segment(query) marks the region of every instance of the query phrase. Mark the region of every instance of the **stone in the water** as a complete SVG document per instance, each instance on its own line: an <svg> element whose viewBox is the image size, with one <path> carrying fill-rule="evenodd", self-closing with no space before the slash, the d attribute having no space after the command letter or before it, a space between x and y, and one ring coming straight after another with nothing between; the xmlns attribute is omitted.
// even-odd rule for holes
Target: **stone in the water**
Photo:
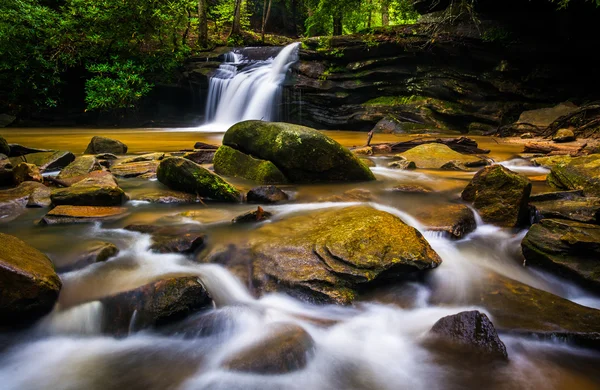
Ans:
<svg viewBox="0 0 600 390"><path fill-rule="evenodd" d="M14 167L15 166L22 162L24 162L37 165L41 172L57 170L65 167L75 160L75 156L73 153L66 151L50 151L48 152L42 152L27 154L22 156L9 158Z"/></svg>
<svg viewBox="0 0 600 390"><path fill-rule="evenodd" d="M435 323L430 332L441 342L450 344L450 346L459 348L461 352L486 360L507 360L508 357L505 345L500 339L492 323L486 315L477 311L466 311L454 315L443 317Z"/></svg>
<svg viewBox="0 0 600 390"><path fill-rule="evenodd" d="M573 190L569 191L562 191L539 193L530 195L530 202L540 202L556 200L577 200L585 195L584 194L583 190Z"/></svg>
<svg viewBox="0 0 600 390"><path fill-rule="evenodd" d="M558 143L575 141L576 139L574 132L570 129L559 129L553 137L552 139L553 141Z"/></svg>
<svg viewBox="0 0 600 390"><path fill-rule="evenodd" d="M159 161L166 157L165 153L159 152L155 152L153 153L149 153L126 158L120 161L120 163L122 163L126 164L140 162Z"/></svg>
<svg viewBox="0 0 600 390"><path fill-rule="evenodd" d="M468 163L481 164L486 165L486 160L473 155L467 155L456 152L446 145L438 143L427 143L415 147L404 152L398 155L403 157L407 160L412 161L416 164L417 168L434 169L439 169L446 164L450 162L458 162L466 165Z"/></svg>
<svg viewBox="0 0 600 390"><path fill-rule="evenodd" d="M302 328L294 324L280 323L271 326L268 336L250 345L235 353L235 355L226 359L223 364L225 368L230 370L263 374L283 374L302 369L306 366L314 347L314 342L311 336Z"/></svg>
<svg viewBox="0 0 600 390"><path fill-rule="evenodd" d="M6 140L1 136L0 137L0 153L5 155L8 156L10 155L10 148Z"/></svg>
<svg viewBox="0 0 600 390"><path fill-rule="evenodd" d="M47 187L40 187L34 189L31 193L29 197L27 202L26 207L31 208L43 208L51 206L51 189Z"/></svg>
<svg viewBox="0 0 600 390"><path fill-rule="evenodd" d="M266 203L264 204L275 203L285 201L289 199L289 196L283 191L275 186L264 186L256 187L250 190L247 194L246 198L249 203Z"/></svg>
<svg viewBox="0 0 600 390"><path fill-rule="evenodd" d="M60 272L67 272L84 268L89 265L100 262L104 262L110 258L115 256L119 253L119 249L112 243L99 241L88 243L86 248L81 252L68 264L57 267Z"/></svg>
<svg viewBox="0 0 600 390"><path fill-rule="evenodd" d="M157 176L159 181L172 189L198 195L204 197L219 201L232 202L239 202L242 197L238 190L221 178L195 163L187 159L176 157L169 157L162 160L157 171Z"/></svg>
<svg viewBox="0 0 600 390"><path fill-rule="evenodd" d="M9 159L1 159L0 157L0 187L4 186L8 186L13 184L13 171L12 173L13 166Z"/></svg>
<svg viewBox="0 0 600 390"><path fill-rule="evenodd" d="M24 322L34 321L52 310L62 285L61 281L55 271L51 260L44 254L15 237L7 234L0 233L0 279L1 283L0 294L0 325L5 326L19 325Z"/></svg>
<svg viewBox="0 0 600 390"><path fill-rule="evenodd" d="M388 167L392 169L409 170L413 170L417 168L416 164L412 161L404 160L400 160L398 161L394 161L388 164Z"/></svg>
<svg viewBox="0 0 600 390"><path fill-rule="evenodd" d="M21 183L18 187L0 191L0 223L8 222L16 218L26 211L26 207L31 196L36 190L44 191L46 192L50 190L41 183L29 181Z"/></svg>
<svg viewBox="0 0 600 390"><path fill-rule="evenodd" d="M214 166L215 172L222 175L238 177L253 181L257 183L266 184L285 183L288 181L283 174L272 162L255 158L223 144L216 152L214 158Z"/></svg>
<svg viewBox="0 0 600 390"><path fill-rule="evenodd" d="M162 234L153 234L153 242L150 248L152 251L160 253L192 253L203 246L205 239L205 233L200 233L187 232L175 235L171 234L160 235Z"/></svg>
<svg viewBox="0 0 600 390"><path fill-rule="evenodd" d="M551 165L551 171L547 178L548 184L555 188L565 190L583 190L586 195L600 196L600 154L591 154L583 157L557 156L552 161L546 162Z"/></svg>
<svg viewBox="0 0 600 390"><path fill-rule="evenodd" d="M60 180L69 184L72 184L84 178L88 174L93 171L101 170L102 168L98 161L94 156L84 155L77 158L62 170L56 178Z"/></svg>
<svg viewBox="0 0 600 390"><path fill-rule="evenodd" d="M109 153L117 155L122 155L127 153L128 148L125 144L120 141L105 137L99 136L94 136L85 150L84 154L96 154Z"/></svg>
<svg viewBox="0 0 600 390"><path fill-rule="evenodd" d="M285 176L290 182L321 182L362 181L375 180L373 173L353 154L346 148L318 131L307 127L284 123L267 122L251 120L238 123L230 128L224 135L223 144L244 153L263 160L271 161Z"/></svg>
<svg viewBox="0 0 600 390"><path fill-rule="evenodd" d="M440 167L440 169L446 170L459 171L468 171L467 167L463 164L457 161L449 161Z"/></svg>
<svg viewBox="0 0 600 390"><path fill-rule="evenodd" d="M369 190L357 188L349 190L341 194L318 198L319 202L369 202L374 200L373 194Z"/></svg>
<svg viewBox="0 0 600 390"><path fill-rule="evenodd" d="M27 181L32 181L42 183L43 179L42 175L39 169L36 165L32 164L24 163L20 163L13 168L13 180L16 185L20 184Z"/></svg>
<svg viewBox="0 0 600 390"><path fill-rule="evenodd" d="M192 161L198 164L208 164L212 163L215 155L216 149L201 149L199 150L195 150L192 152L185 153L182 157Z"/></svg>
<svg viewBox="0 0 600 390"><path fill-rule="evenodd" d="M110 173L101 171L94 171L84 179L74 184L69 187L57 189L52 192L51 198L53 205L101 206L118 206L129 200L124 191L117 185Z"/></svg>
<svg viewBox="0 0 600 390"><path fill-rule="evenodd" d="M188 193L166 189L158 189L156 190L144 191L144 192L133 195L131 199L132 200L144 201L152 203L165 204L186 204L199 202L196 196Z"/></svg>
<svg viewBox="0 0 600 390"><path fill-rule="evenodd" d="M562 199L530 202L531 206L535 209L535 217L536 221L553 218L562 219L566 219L585 223L600 224L600 197L586 197L581 196L568 199Z"/></svg>
<svg viewBox="0 0 600 390"><path fill-rule="evenodd" d="M52 152L52 150L46 149L42 149L34 148L12 143L14 144L9 144L10 150L10 154L7 156L12 157L17 157L22 156L28 154L44 152Z"/></svg>
<svg viewBox="0 0 600 390"><path fill-rule="evenodd" d="M236 217L232 221L232 223L254 223L264 221L269 219L273 214L264 210L259 206L257 210L251 211Z"/></svg>
<svg viewBox="0 0 600 390"><path fill-rule="evenodd" d="M361 162L362 162L368 167L376 167L376 163L372 160L368 158L363 157L359 158Z"/></svg>
<svg viewBox="0 0 600 390"><path fill-rule="evenodd" d="M141 160L143 161L123 162L118 162L110 166L110 172L114 174L115 176L120 177L128 178L133 177L155 177L159 163L159 160L151 160L147 161Z"/></svg>
<svg viewBox="0 0 600 390"><path fill-rule="evenodd" d="M431 207L422 207L416 212L415 217L426 226L428 230L444 232L450 235L451 238L458 239L462 238L469 233L475 230L476 226L476 221L473 213L471 209L465 205L459 204L443 204L445 205L432 204Z"/></svg>
<svg viewBox="0 0 600 390"><path fill-rule="evenodd" d="M600 289L600 226L565 220L553 219L544 219L538 223L533 225L522 242L522 251L528 265L535 265L569 278L593 288Z"/></svg>
<svg viewBox="0 0 600 390"><path fill-rule="evenodd" d="M430 193L434 192L430 189L420 185L410 184L402 184L392 188L392 191L397 192L413 194L424 194Z"/></svg>
<svg viewBox="0 0 600 390"><path fill-rule="evenodd" d="M86 206L81 206L61 205L56 207L49 212L41 219L40 223L49 225L79 223L90 223L111 220L123 217L127 213L127 209L122 207L108 207Z"/></svg>
<svg viewBox="0 0 600 390"><path fill-rule="evenodd" d="M196 142L194 146L194 149L214 150L217 150L219 146L205 143L203 142Z"/></svg>
<svg viewBox="0 0 600 390"><path fill-rule="evenodd" d="M121 293L101 300L103 311L103 332L117 336L125 336L131 331L138 331L148 327L159 326L181 319L194 312L212 307L212 300L200 281L197 277L189 276L187 277L177 277L165 279L150 283L133 290Z"/></svg>
<svg viewBox="0 0 600 390"><path fill-rule="evenodd" d="M532 186L530 182L525 176L511 171L501 165L493 165L484 168L477 172L471 181L463 191L461 195L463 200L473 202L473 206L478 210L482 218L486 222L505 227L514 227L529 224L529 216L528 201Z"/></svg>
<svg viewBox="0 0 600 390"><path fill-rule="evenodd" d="M199 257L200 261L222 263L243 280L251 283L251 288L259 294L274 291L285 292L304 300L319 302L351 303L357 295L357 288L370 285L375 279L379 283L437 267L442 261L422 235L415 229L407 225L394 215L365 206L355 206L315 211L266 224L250 232L249 241L229 245L225 242L210 252Z"/></svg>

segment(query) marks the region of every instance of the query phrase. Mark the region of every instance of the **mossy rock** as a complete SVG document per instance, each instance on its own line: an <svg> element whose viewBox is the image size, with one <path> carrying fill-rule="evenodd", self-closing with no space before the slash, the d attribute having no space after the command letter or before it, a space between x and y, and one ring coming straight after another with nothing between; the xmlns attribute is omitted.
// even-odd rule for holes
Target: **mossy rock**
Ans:
<svg viewBox="0 0 600 390"><path fill-rule="evenodd" d="M318 131L307 127L284 123L266 122L253 120L241 122L231 127L224 135L223 144L257 158L270 161L292 182L321 182L364 181L375 180L375 177L368 167L364 164L346 148Z"/></svg>
<svg viewBox="0 0 600 390"><path fill-rule="evenodd" d="M109 153L117 155L127 154L128 146L120 141L105 137L99 136L94 136L85 150L84 154L94 154Z"/></svg>
<svg viewBox="0 0 600 390"><path fill-rule="evenodd" d="M5 154L3 155L9 156L10 154L10 148L6 140L1 136L0 137L0 154Z"/></svg>
<svg viewBox="0 0 600 390"><path fill-rule="evenodd" d="M178 157L169 157L162 160L157 171L157 176L159 181L172 189L198 195L204 197L219 201L232 202L237 202L241 201L242 197L238 190L221 178L195 163L189 160Z"/></svg>
<svg viewBox="0 0 600 390"><path fill-rule="evenodd" d="M514 227L529 224L529 216L528 201L532 186L530 181L525 176L511 171L501 165L493 165L484 168L477 172L471 181L463 191L461 195L463 200L473 202L473 206L479 211L482 219L486 222L505 227Z"/></svg>
<svg viewBox="0 0 600 390"><path fill-rule="evenodd" d="M252 157L228 146L222 145L215 154L213 161L215 172L222 175L238 177L253 181L262 184L271 184L286 183L287 179L281 172L272 162L258 159Z"/></svg>
<svg viewBox="0 0 600 390"><path fill-rule="evenodd" d="M237 241L238 246L223 243L204 256L200 256L200 261L222 263L244 281L251 281L253 290L260 293L282 291L308 301L349 304L357 297L359 286L366 286L404 275L436 268L442 261L422 235L415 229L407 225L394 215L365 206L346 207L311 212L266 224L251 232L247 242Z"/></svg>
<svg viewBox="0 0 600 390"><path fill-rule="evenodd" d="M66 151L51 151L47 152L42 152L32 153L17 157L11 157L10 160L14 167L15 166L22 162L24 162L37 165L41 172L57 170L65 167L75 160L75 156L73 153Z"/></svg>
<svg viewBox="0 0 600 390"><path fill-rule="evenodd" d="M592 197L574 196L566 199L555 199L533 202L530 203L535 209L535 215L538 220L551 218L566 219L585 223L600 224L600 197Z"/></svg>
<svg viewBox="0 0 600 390"><path fill-rule="evenodd" d="M54 269L52 262L46 255L13 236L0 233L0 285L0 325L18 325L23 322L33 321L51 311L58 297L62 284Z"/></svg>
<svg viewBox="0 0 600 390"><path fill-rule="evenodd" d="M431 169L439 169L450 162L459 162L466 165L469 164L485 164L484 160L476 156L470 155L465 155L457 152L445 145L438 143L430 143L426 144L420 145L398 155L406 159L406 160L414 162L418 168Z"/></svg>
<svg viewBox="0 0 600 390"><path fill-rule="evenodd" d="M557 158L552 161L551 170L547 177L547 181L549 185L558 189L579 190L583 190L586 195L591 195L600 196L600 154L591 154L587 156L579 157L560 156L563 158ZM544 160L541 164L549 164L549 162Z"/></svg>
<svg viewBox="0 0 600 390"><path fill-rule="evenodd" d="M51 195L51 200L54 205L67 205L90 206L118 206L129 200L122 188L109 186L72 186L65 188L61 188L53 191Z"/></svg>
<svg viewBox="0 0 600 390"><path fill-rule="evenodd" d="M62 170L57 177L60 180L64 181L68 181L72 183L77 181L85 176L92 171L101 170L102 167L94 156L84 155L77 158Z"/></svg>
<svg viewBox="0 0 600 390"><path fill-rule="evenodd" d="M572 221L555 219L545 219L538 223L533 225L522 242L522 250L528 265L535 265L554 272L600 290L600 226Z"/></svg>

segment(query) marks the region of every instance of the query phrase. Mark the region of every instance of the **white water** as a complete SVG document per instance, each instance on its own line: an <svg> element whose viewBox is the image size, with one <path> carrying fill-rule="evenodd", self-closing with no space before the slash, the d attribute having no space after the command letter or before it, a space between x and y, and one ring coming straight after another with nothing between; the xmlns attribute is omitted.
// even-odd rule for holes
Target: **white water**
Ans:
<svg viewBox="0 0 600 390"><path fill-rule="evenodd" d="M268 60L251 63L233 52L226 57L226 62L221 65L214 75L210 78L206 112L207 123L199 128L198 131L215 132L225 132L231 125L244 120L259 120L272 121L277 119L277 112L281 96L281 86L285 79L289 68L297 59L299 43L293 43L283 48L277 56ZM242 66L242 70L237 69Z"/></svg>

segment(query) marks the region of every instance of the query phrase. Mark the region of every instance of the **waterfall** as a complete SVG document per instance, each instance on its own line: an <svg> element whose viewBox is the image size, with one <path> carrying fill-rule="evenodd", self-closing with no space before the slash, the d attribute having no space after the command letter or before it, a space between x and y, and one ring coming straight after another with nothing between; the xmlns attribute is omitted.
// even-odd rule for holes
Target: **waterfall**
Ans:
<svg viewBox="0 0 600 390"><path fill-rule="evenodd" d="M225 60L210 79L206 110L207 123L199 128L200 131L225 131L232 125L240 121L253 119L269 121L277 119L277 106L281 98L281 86L284 81L289 68L297 59L299 43L293 43L283 48L276 57L261 61L245 61L241 55L231 52L225 56Z"/></svg>

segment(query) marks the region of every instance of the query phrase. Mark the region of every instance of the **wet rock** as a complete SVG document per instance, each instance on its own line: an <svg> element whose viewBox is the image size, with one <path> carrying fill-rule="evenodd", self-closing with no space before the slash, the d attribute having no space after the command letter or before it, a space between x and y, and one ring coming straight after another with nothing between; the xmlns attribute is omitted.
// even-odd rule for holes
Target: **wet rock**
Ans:
<svg viewBox="0 0 600 390"><path fill-rule="evenodd" d="M450 162L458 162L464 164L473 163L486 165L486 161L476 156L470 155L464 155L453 150L444 144L436 143L429 143L420 145L400 154L404 158L415 163L418 168L431 169L438 169Z"/></svg>
<svg viewBox="0 0 600 390"><path fill-rule="evenodd" d="M65 167L75 160L75 156L73 153L66 151L50 151L48 152L42 152L27 154L22 156L9 158L14 167L15 166L22 162L33 164L39 167L41 172L57 170Z"/></svg>
<svg viewBox="0 0 600 390"><path fill-rule="evenodd" d="M571 221L554 219L544 219L531 227L522 242L522 251L528 265L535 265L600 290L600 226Z"/></svg>
<svg viewBox="0 0 600 390"><path fill-rule="evenodd" d="M6 190L0 191L0 223L4 223L13 220L26 211L26 207L30 197L34 191L38 189L48 191L48 188L41 183L28 181L30 182L24 182L17 187Z"/></svg>
<svg viewBox="0 0 600 390"><path fill-rule="evenodd" d="M386 144L376 144L371 146L372 149L374 154L388 154L392 153L392 149L390 145Z"/></svg>
<svg viewBox="0 0 600 390"><path fill-rule="evenodd" d="M255 158L241 152L228 146L223 145L217 150L214 157L214 166L215 172L222 175L238 177L264 184L277 183L286 183L287 179L283 174L272 162Z"/></svg>
<svg viewBox="0 0 600 390"><path fill-rule="evenodd" d="M111 174L103 171L93 171L83 179L68 187L54 190L51 195L51 200L54 205L98 206L118 206L126 202L128 198L124 191L119 187Z"/></svg>
<svg viewBox="0 0 600 390"><path fill-rule="evenodd" d="M70 264L65 265L58 267L59 272L67 272L84 268L89 265L100 262L104 262L110 258L116 256L119 252L119 250L113 243L97 241L89 243L85 249L76 256Z"/></svg>
<svg viewBox="0 0 600 390"><path fill-rule="evenodd" d="M359 158L361 162L362 162L368 167L376 167L376 163L372 160L368 158Z"/></svg>
<svg viewBox="0 0 600 390"><path fill-rule="evenodd" d="M133 163L140 162L159 161L166 157L165 153L160 152L156 152L154 153L150 153L126 158L120 161L120 163L127 164Z"/></svg>
<svg viewBox="0 0 600 390"><path fill-rule="evenodd" d="M84 153L85 154L94 154L109 153L117 155L122 155L127 153L128 147L123 143L117 140L111 139L106 137L98 136L94 136L91 140Z"/></svg>
<svg viewBox="0 0 600 390"><path fill-rule="evenodd" d="M47 187L43 186L44 187L34 188L28 199L26 206L28 208L45 208L51 206L51 189Z"/></svg>
<svg viewBox="0 0 600 390"><path fill-rule="evenodd" d="M553 141L558 143L575 141L576 139L574 132L570 129L559 129L555 134L552 139Z"/></svg>
<svg viewBox="0 0 600 390"><path fill-rule="evenodd" d="M392 169L409 170L413 170L417 168L416 164L412 161L404 160L400 160L398 161L394 161L388 164L388 167Z"/></svg>
<svg viewBox="0 0 600 390"><path fill-rule="evenodd" d="M564 191L550 192L534 194L530 195L530 202L539 202L555 200L575 200L580 198L584 196L584 192L581 190L573 190L571 191Z"/></svg>
<svg viewBox="0 0 600 390"><path fill-rule="evenodd" d="M13 180L16 185L20 184L27 181L32 181L41 183L43 182L43 178L38 167L33 164L24 163L20 163L13 168Z"/></svg>
<svg viewBox="0 0 600 390"><path fill-rule="evenodd" d="M273 214L264 210L259 206L256 210L248 212L236 217L232 221L232 223L254 223L264 221L269 219Z"/></svg>
<svg viewBox="0 0 600 390"><path fill-rule="evenodd" d="M224 264L244 281L249 281L253 290L260 294L273 291L287 292L303 300L347 304L353 301L360 286L368 286L376 280L380 282L437 267L442 261L418 231L391 214L365 206L356 206L315 211L266 224L250 232L247 242L237 241L237 245L224 242L209 253L200 256L198 260Z"/></svg>
<svg viewBox="0 0 600 390"><path fill-rule="evenodd" d="M600 196L600 154L592 154L590 155L581 157L557 156L553 162L546 162L551 164L551 171L547 178L548 184L557 189L570 190L582 190L588 195Z"/></svg>
<svg viewBox="0 0 600 390"><path fill-rule="evenodd" d="M424 194L430 193L434 192L430 189L423 186L411 184L402 184L392 188L392 191L397 192L413 194Z"/></svg>
<svg viewBox="0 0 600 390"><path fill-rule="evenodd" d="M114 174L115 176L120 177L128 178L133 177L138 177L151 178L156 177L156 173L158 168L159 162L158 160L152 160L148 161L124 162L118 162L110 166L110 172Z"/></svg>
<svg viewBox="0 0 600 390"><path fill-rule="evenodd" d="M134 195L131 200L146 201L146 202L162 204L186 204L199 202L196 196L188 193L177 191L170 190L166 189L164 190L160 189L152 191Z"/></svg>
<svg viewBox="0 0 600 390"><path fill-rule="evenodd" d="M276 187L271 185L272 186L264 186L256 187L250 190L247 194L246 198L249 203L261 203L268 204L282 202L288 200L289 196L285 192L280 189Z"/></svg>
<svg viewBox="0 0 600 390"><path fill-rule="evenodd" d="M439 342L447 344L457 347L461 352L485 360L508 360L508 357L505 345L500 339L492 323L486 315L477 311L466 311L453 315L444 317L437 321L429 332L436 337Z"/></svg>
<svg viewBox="0 0 600 390"><path fill-rule="evenodd" d="M95 155L96 159L101 160L117 160L118 158L115 154L109 153L103 153Z"/></svg>
<svg viewBox="0 0 600 390"><path fill-rule="evenodd" d="M476 229L476 222L473 212L466 205L458 204L451 204L441 205L435 204L430 207L422 207L416 212L415 217L430 230L435 231L446 232L451 238L458 239L462 238Z"/></svg>
<svg viewBox="0 0 600 390"><path fill-rule="evenodd" d="M586 223L600 224L600 197L581 197L573 197L570 199L550 200L534 202L529 202L534 208L536 221L553 218L560 219L566 219Z"/></svg>
<svg viewBox="0 0 600 390"><path fill-rule="evenodd" d="M204 232L197 231L193 231L185 227L168 226L164 227L152 225L128 225L124 229L152 235L152 242L150 249L155 252L162 253L192 253L203 246L205 241L206 236Z"/></svg>
<svg viewBox="0 0 600 390"><path fill-rule="evenodd" d="M203 142L196 142L194 146L194 149L214 150L217 150L219 146L205 143Z"/></svg>
<svg viewBox="0 0 600 390"><path fill-rule="evenodd" d="M28 154L44 152L52 152L52 150L47 149L43 149L33 148L25 146L18 144L9 144L10 150L10 154L7 156L12 157L16 157Z"/></svg>
<svg viewBox="0 0 600 390"><path fill-rule="evenodd" d="M94 156L85 155L78 157L61 171L57 177L57 179L69 184L72 184L84 178L88 174L93 171L102 170L102 167Z"/></svg>
<svg viewBox="0 0 600 390"><path fill-rule="evenodd" d="M189 276L164 279L147 284L136 289L118 294L101 300L103 308L103 332L118 336L125 336L131 331L137 331L145 328L164 325L184 317L194 312L212 307L212 300L200 281L197 277Z"/></svg>
<svg viewBox="0 0 600 390"><path fill-rule="evenodd" d="M357 188L349 190L341 194L324 197L319 198L318 201L323 202L369 202L374 200L373 194L369 190Z"/></svg>
<svg viewBox="0 0 600 390"><path fill-rule="evenodd" d="M238 190L221 178L189 160L183 158L173 157L163 159L158 167L157 174L158 180L172 189L198 195L204 197L219 201L234 202L239 202L242 197Z"/></svg>
<svg viewBox="0 0 600 390"><path fill-rule="evenodd" d="M0 153L5 155L8 156L10 155L10 148L6 140L1 136L0 137Z"/></svg>
<svg viewBox="0 0 600 390"><path fill-rule="evenodd" d="M290 182L327 182L375 180L373 173L353 154L347 149L332 139L313 129L301 126L284 123L274 123L259 121L245 121L232 126L224 135L223 144L260 159L271 161L285 176Z"/></svg>
<svg viewBox="0 0 600 390"><path fill-rule="evenodd" d="M447 163L446 163L439 168L445 170L460 171L468 171L467 167L463 164L457 161L451 161Z"/></svg>
<svg viewBox="0 0 600 390"><path fill-rule="evenodd" d="M117 219L123 217L127 212L127 208L117 207L80 206L65 205L61 205L56 207L49 212L41 219L40 224L54 225L59 224L86 223L90 223L99 222Z"/></svg>
<svg viewBox="0 0 600 390"><path fill-rule="evenodd" d="M571 102L564 102L552 107L545 108L527 111L522 112L516 124L517 129L531 129L531 124L539 128L546 128L556 120L561 117L570 114L579 108Z"/></svg>
<svg viewBox="0 0 600 390"><path fill-rule="evenodd" d="M62 284L54 269L52 262L46 255L13 236L0 233L0 279L2 286L0 290L0 325L18 325L23 322L33 321L51 311L58 297Z"/></svg>
<svg viewBox="0 0 600 390"><path fill-rule="evenodd" d="M214 158L216 149L201 149L199 150L195 150L192 152L185 153L182 157L192 161L198 164L208 164L213 163Z"/></svg>
<svg viewBox="0 0 600 390"><path fill-rule="evenodd" d="M463 191L461 195L463 200L473 202L473 206L478 210L482 218L486 222L505 227L514 227L527 224L529 219L528 201L531 190L531 182L524 176L511 171L501 165L493 165L484 168L477 172L471 181Z"/></svg>
<svg viewBox="0 0 600 390"><path fill-rule="evenodd" d="M261 374L284 374L302 369L306 366L314 347L314 342L311 336L302 328L296 325L280 323L272 326L267 337L252 344L244 348L233 356L227 359L223 362L223 366L227 369L234 371L250 372Z"/></svg>

